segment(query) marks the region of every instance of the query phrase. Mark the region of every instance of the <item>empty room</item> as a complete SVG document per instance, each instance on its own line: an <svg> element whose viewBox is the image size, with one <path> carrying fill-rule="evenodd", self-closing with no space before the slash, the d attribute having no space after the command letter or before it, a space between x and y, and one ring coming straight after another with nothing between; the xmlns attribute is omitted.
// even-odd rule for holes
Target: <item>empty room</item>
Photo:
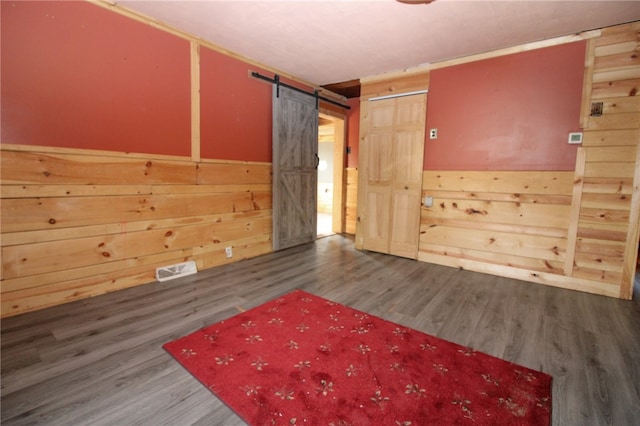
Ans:
<svg viewBox="0 0 640 426"><path fill-rule="evenodd" d="M638 425L640 415L640 1L288 0L171 1L141 0L0 1L1 80L0 211L1 418L5 425Z"/></svg>

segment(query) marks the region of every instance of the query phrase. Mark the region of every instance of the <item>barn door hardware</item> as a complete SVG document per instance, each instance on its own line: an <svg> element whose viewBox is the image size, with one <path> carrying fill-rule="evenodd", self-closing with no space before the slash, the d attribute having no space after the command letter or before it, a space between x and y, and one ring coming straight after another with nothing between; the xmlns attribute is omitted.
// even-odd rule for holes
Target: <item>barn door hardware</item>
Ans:
<svg viewBox="0 0 640 426"><path fill-rule="evenodd" d="M307 91L280 81L280 76L276 73L273 78L262 75L257 72L252 71L251 74L252 77L272 83L276 83L276 97L279 97L279 90L280 86L286 87L296 91L316 98L316 109L320 108L319 107L319 99L346 109L350 109L350 106L343 104L332 99L327 98L319 95L317 88L312 92Z"/></svg>

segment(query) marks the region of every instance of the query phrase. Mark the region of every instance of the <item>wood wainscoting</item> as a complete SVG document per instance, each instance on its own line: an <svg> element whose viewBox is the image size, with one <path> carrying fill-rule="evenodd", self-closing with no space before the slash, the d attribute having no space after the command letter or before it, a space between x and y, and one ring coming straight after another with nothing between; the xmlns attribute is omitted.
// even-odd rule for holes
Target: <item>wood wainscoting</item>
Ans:
<svg viewBox="0 0 640 426"><path fill-rule="evenodd" d="M1 227L2 247L1 316L5 317L155 281L155 268L191 260L195 261L199 270L272 252L271 163L199 161L176 157L6 145L2 144L2 186ZM224 249L233 246L233 258L227 259Z"/></svg>
<svg viewBox="0 0 640 426"><path fill-rule="evenodd" d="M528 172L520 171L482 172L424 171L423 197L432 197L434 204L430 207L423 206L422 211L419 260L439 264L529 281L617 297L619 292L619 283L613 283L602 280L564 276L564 268L568 251L568 237L572 207L572 194L574 183L574 172Z"/></svg>
<svg viewBox="0 0 640 426"><path fill-rule="evenodd" d="M346 186L345 197L345 232L348 234L355 235L356 231L357 215L358 174L358 168L345 168L345 175Z"/></svg>
<svg viewBox="0 0 640 426"><path fill-rule="evenodd" d="M578 151L574 171L459 171L425 170L423 176L423 197L432 197L432 207L422 206L418 260L554 286L625 299L632 299L634 275L637 262L640 224L640 60L637 55L640 44L640 22L606 28L525 46L530 49L587 39L580 122L583 133L583 144ZM424 71L524 51L524 46L445 62L425 67ZM387 76L374 87L399 88L419 71ZM599 104L599 112L591 111L595 104ZM359 128L366 135L366 123ZM360 242L356 233L356 248Z"/></svg>

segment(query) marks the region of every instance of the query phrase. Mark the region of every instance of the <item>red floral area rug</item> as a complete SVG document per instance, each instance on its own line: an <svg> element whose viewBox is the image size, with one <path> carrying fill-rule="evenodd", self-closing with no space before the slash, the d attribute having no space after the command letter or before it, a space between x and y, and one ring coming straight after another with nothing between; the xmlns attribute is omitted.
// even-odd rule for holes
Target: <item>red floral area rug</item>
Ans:
<svg viewBox="0 0 640 426"><path fill-rule="evenodd" d="M445 425L455 424L482 425L546 425L550 423L552 377L387 321L310 294L297 290L282 297L164 345L165 349L193 375L251 425Z"/></svg>

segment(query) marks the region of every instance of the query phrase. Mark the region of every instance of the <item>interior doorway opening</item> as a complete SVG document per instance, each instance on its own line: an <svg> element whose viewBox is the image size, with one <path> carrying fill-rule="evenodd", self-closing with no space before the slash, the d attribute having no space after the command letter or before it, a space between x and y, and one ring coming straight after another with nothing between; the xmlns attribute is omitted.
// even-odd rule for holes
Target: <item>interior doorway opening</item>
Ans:
<svg viewBox="0 0 640 426"><path fill-rule="evenodd" d="M344 223L343 178L344 174L345 126L346 117L339 117L322 111L319 115L318 138L318 156L317 215L317 237L319 238L337 233L343 233Z"/></svg>

